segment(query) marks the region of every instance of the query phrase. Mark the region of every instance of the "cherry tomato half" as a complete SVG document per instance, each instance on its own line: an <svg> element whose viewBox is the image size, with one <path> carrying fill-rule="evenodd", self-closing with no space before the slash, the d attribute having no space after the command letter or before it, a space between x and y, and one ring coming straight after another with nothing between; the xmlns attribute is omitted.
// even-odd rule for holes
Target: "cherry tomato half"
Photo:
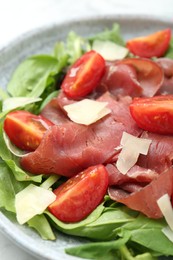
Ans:
<svg viewBox="0 0 173 260"><path fill-rule="evenodd" d="M51 204L50 204L48 208L51 213L60 220L64 222L75 222L79 221L83 219L87 216L100 204L104 197L107 191L108 185L108 174L105 167L102 165L95 165L97 166L92 166L88 168L82 172L71 178L66 182L57 188L54 192L57 196L56 200Z"/></svg>
<svg viewBox="0 0 173 260"><path fill-rule="evenodd" d="M74 63L67 73L66 77L65 78L62 83L61 87L66 95L70 98L74 99L78 99L87 95L88 94L97 86L101 79L105 71L105 61L102 57L101 55L94 51L91 51L86 53Z"/></svg>
<svg viewBox="0 0 173 260"><path fill-rule="evenodd" d="M133 118L136 122L138 126L145 130L161 134L173 134L173 95L168 95L166 96L157 96L150 98L135 98L130 106L130 111Z"/></svg>
<svg viewBox="0 0 173 260"><path fill-rule="evenodd" d="M47 119L42 116L38 116L31 113L27 111L21 110L22 111L18 111L10 112L6 117L4 123L4 129L9 138L13 144L14 144L19 148L23 150L32 151L36 149L40 143L42 138L44 134L53 123L51 122Z"/></svg>
<svg viewBox="0 0 173 260"><path fill-rule="evenodd" d="M171 37L171 31L168 27L168 29L162 30L149 35L148 36L140 37L135 38L128 41L127 42L126 47L135 55L146 58L156 57L160 57L164 55L168 48L170 43Z"/></svg>

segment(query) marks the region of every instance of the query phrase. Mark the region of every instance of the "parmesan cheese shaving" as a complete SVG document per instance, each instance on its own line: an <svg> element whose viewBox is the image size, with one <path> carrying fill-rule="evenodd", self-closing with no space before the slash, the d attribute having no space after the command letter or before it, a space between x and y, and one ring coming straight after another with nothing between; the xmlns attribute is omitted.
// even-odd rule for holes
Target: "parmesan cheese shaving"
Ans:
<svg viewBox="0 0 173 260"><path fill-rule="evenodd" d="M25 223L33 217L38 214L42 214L47 207L56 199L56 195L51 191L37 186L32 184L31 184L17 194L16 193L15 201L15 205L17 217L19 224L23 224Z"/></svg>
<svg viewBox="0 0 173 260"><path fill-rule="evenodd" d="M122 46L118 45L113 42L109 41L105 41L95 40L93 43L92 49L99 53L105 60L111 61L119 59L122 59L126 57L129 51L128 50L128 49Z"/></svg>
<svg viewBox="0 0 173 260"><path fill-rule="evenodd" d="M116 164L117 168L121 173L125 175L130 169L130 168L134 166L137 161L140 154L147 155L149 147L151 143L151 141L152 140L139 138L125 132L123 132L122 138L120 144L122 145L122 149L118 157L117 163Z"/></svg>
<svg viewBox="0 0 173 260"><path fill-rule="evenodd" d="M69 118L74 122L80 124L89 125L96 122L97 121L105 116L111 112L111 110L110 109L105 106L107 106L107 102L101 102L93 100L87 99L83 99L83 100L64 106L64 108L67 113Z"/></svg>
<svg viewBox="0 0 173 260"><path fill-rule="evenodd" d="M168 227L170 226L166 226L166 227L162 229L162 231L167 238L173 243L173 231Z"/></svg>
<svg viewBox="0 0 173 260"><path fill-rule="evenodd" d="M173 231L173 209L171 203L170 198L168 194L165 194L157 200L157 203L163 215L171 230Z"/></svg>

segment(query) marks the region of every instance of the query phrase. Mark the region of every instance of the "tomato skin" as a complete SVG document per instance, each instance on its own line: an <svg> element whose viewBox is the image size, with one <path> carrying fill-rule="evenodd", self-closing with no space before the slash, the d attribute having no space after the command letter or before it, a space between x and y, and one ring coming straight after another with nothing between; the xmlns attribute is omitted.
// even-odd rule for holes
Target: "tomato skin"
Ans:
<svg viewBox="0 0 173 260"><path fill-rule="evenodd" d="M145 130L156 133L161 134L173 134L173 95L167 95L165 96L157 96L149 98L135 98L132 102L130 106L130 112L133 118L136 122L139 127Z"/></svg>
<svg viewBox="0 0 173 260"><path fill-rule="evenodd" d="M126 46L130 51L131 52L135 55L146 58L156 57L160 57L164 55L168 48L170 43L171 37L171 29L167 28L169 29L162 30L146 36L140 37L135 38L128 41L127 40Z"/></svg>
<svg viewBox="0 0 173 260"><path fill-rule="evenodd" d="M27 111L21 110L17 111L16 111L8 113L4 121L4 130L7 135L13 144L14 144L19 148L23 150L30 151L34 151L39 145L44 134L47 130L47 129L53 125L54 125L52 122L40 115L35 115Z"/></svg>
<svg viewBox="0 0 173 260"><path fill-rule="evenodd" d="M62 83L61 87L66 95L70 98L74 99L78 99L87 95L88 94L97 86L101 79L105 71L105 61L101 55L94 51L90 51L86 53L75 62L71 67L67 73Z"/></svg>
<svg viewBox="0 0 173 260"><path fill-rule="evenodd" d="M54 192L57 196L56 200L48 207L49 211L56 217L60 220L64 222L78 222L86 217L100 204L104 197L107 191L108 185L108 174L106 168L102 165L95 165L97 166L92 166L88 168L82 172L71 178L66 182L57 188Z"/></svg>

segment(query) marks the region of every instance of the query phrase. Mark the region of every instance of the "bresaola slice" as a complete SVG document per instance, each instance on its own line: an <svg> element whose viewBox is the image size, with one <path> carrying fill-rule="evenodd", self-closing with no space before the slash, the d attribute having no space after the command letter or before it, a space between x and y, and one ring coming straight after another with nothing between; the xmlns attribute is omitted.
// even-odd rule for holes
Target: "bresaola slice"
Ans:
<svg viewBox="0 0 173 260"><path fill-rule="evenodd" d="M110 186L108 191L111 198L116 201L124 204L131 208L139 211L152 218L161 218L162 214L157 204L157 200L166 193L171 197L173 193L173 170L172 166L173 152L173 137L171 136L161 135L145 132L140 137L147 139L152 140L150 145L149 150L147 155L140 155L137 164L128 171L126 175L121 174L118 170L114 164L108 164L107 168L109 175L109 186Z"/></svg>
<svg viewBox="0 0 173 260"><path fill-rule="evenodd" d="M148 153L146 156L142 155L141 154L139 158L137 164L142 167L149 169L151 169L159 173L159 174L166 170L172 166L173 154L173 136L171 135L161 135L143 131L141 138L152 140Z"/></svg>
<svg viewBox="0 0 173 260"><path fill-rule="evenodd" d="M142 88L140 84L137 79L137 74L135 69L133 66L119 63L116 61L117 62L108 63L106 67L106 72L101 82L101 86L99 89L102 87L103 91L105 89L104 88L111 92L114 95L129 95L133 97L142 95Z"/></svg>
<svg viewBox="0 0 173 260"><path fill-rule="evenodd" d="M43 109L41 113L41 115L48 119L50 119L53 123L57 125L61 125L68 122L69 121L66 115L66 114L62 108L59 104L58 100L57 98L53 98Z"/></svg>
<svg viewBox="0 0 173 260"><path fill-rule="evenodd" d="M88 126L81 125L71 122L70 120L66 123L54 126L46 133L37 149L33 152L27 155L21 159L21 166L26 170L32 173L38 174L41 173L49 174L54 173L70 177L90 166L101 163L104 164L114 161L117 153L115 147L119 146L123 131L126 131L135 136L140 136L141 131L131 117L128 108L131 101L131 97L125 97L119 100L117 100L108 93L106 93L97 100L107 102L111 113L105 117L93 124Z"/></svg>
<svg viewBox="0 0 173 260"><path fill-rule="evenodd" d="M128 171L126 175L122 174L117 168L115 164L107 164L106 167L107 170L109 175L109 186L119 186L125 183L131 183L133 182L141 184L144 186L152 181L158 177L158 173L152 170L141 167L137 165L135 165Z"/></svg>
<svg viewBox="0 0 173 260"><path fill-rule="evenodd" d="M161 87L158 92L158 94L173 94L173 60L168 58L160 58L156 60L157 64L163 69L164 75L164 80Z"/></svg>
<svg viewBox="0 0 173 260"><path fill-rule="evenodd" d="M142 58L129 58L121 60L107 63L106 72L102 80L101 85L103 86L114 95L129 95L133 97L142 96L147 97L151 97L155 95L159 90L162 85L164 77L162 68L155 62L151 60Z"/></svg>
<svg viewBox="0 0 173 260"><path fill-rule="evenodd" d="M149 184L135 192L131 193L125 191L118 187L114 186L109 187L108 189L108 193L111 198L112 199L116 201L124 204L130 208L141 212L150 218L160 218L163 216L157 204L157 200L163 195L166 193L171 197L173 189L173 168L169 168L169 169L162 173L163 174L158 175L158 177Z"/></svg>

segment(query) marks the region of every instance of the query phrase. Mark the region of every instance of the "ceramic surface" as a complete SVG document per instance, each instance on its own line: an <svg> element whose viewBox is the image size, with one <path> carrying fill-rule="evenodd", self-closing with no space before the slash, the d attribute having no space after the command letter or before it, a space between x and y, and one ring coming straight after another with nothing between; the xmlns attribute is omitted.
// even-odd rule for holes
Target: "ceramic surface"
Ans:
<svg viewBox="0 0 173 260"><path fill-rule="evenodd" d="M121 15L121 16L91 18L86 20L74 21L62 24L52 24L51 26L42 28L36 31L33 31L24 35L17 39L6 47L0 50L0 85L4 90L13 71L19 62L23 60L27 56L38 53L48 53L52 50L54 43L58 40L64 40L71 29L83 36L93 35L93 34L101 31L106 27L111 27L114 22L118 22L120 24L122 33L125 39L135 36L142 35L169 27L173 29L173 24L166 20L162 20L145 16L144 17L138 16L125 16ZM34 231L25 226L21 226L10 220L2 213L0 213L0 230L6 235L15 243L40 259L46 259L55 260L62 259L66 260L79 259L65 254L63 248L68 247L81 243L85 240L71 237L66 235L58 234L56 242L42 240Z"/></svg>

